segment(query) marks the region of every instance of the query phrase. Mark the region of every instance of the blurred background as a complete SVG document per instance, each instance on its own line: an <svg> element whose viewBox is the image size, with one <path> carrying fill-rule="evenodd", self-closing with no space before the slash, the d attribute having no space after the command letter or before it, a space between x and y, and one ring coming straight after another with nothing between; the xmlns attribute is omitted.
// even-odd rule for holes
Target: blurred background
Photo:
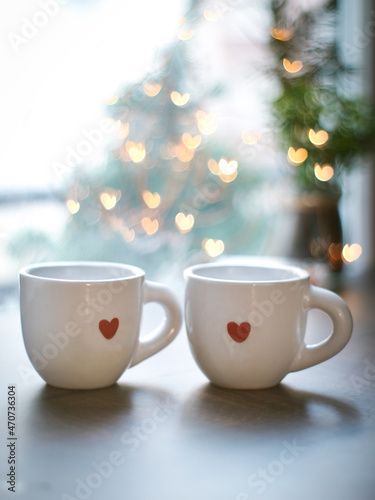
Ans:
<svg viewBox="0 0 375 500"><path fill-rule="evenodd" d="M2 74L0 97L2 145L0 155L0 301L17 289L18 269L25 264L49 260L104 260L130 263L144 268L149 278L167 281L178 279L186 265L231 257L280 257L295 261L311 270L314 282L332 287L345 277L368 276L374 266L374 75L375 5L371 1L327 0L177 0L124 2L119 0L22 0L1 7L2 40L1 45Z"/></svg>

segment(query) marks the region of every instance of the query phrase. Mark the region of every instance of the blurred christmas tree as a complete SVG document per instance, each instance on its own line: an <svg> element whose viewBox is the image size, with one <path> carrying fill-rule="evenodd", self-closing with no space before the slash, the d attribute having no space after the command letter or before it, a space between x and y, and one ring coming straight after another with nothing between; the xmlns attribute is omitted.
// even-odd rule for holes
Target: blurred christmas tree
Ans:
<svg viewBox="0 0 375 500"><path fill-rule="evenodd" d="M170 267L172 262L183 265L190 261L215 258L225 251L247 253L257 251L264 234L265 223L253 207L250 210L251 194L264 181L239 154L233 144L226 144L225 131L219 130L214 115L209 112L210 104L223 93L222 85L207 80L204 70L199 64L199 30L204 30L208 15L201 1L194 1L188 13L177 29L178 40L164 55L158 69L137 84L128 86L121 95L113 99L108 107L117 129L117 141L108 151L101 167L77 169L67 191L67 205L72 215L66 230L65 241L61 257L71 259L97 259L123 261L141 266L152 274L156 267Z"/></svg>
<svg viewBox="0 0 375 500"><path fill-rule="evenodd" d="M271 31L270 44L275 60L273 72L277 77L281 91L273 106L279 129L281 144L290 165L290 172L295 181L294 185L300 196L294 198L298 218L295 237L292 243L292 255L301 258L311 257L326 260L335 271L342 267L342 235L338 207L342 184L342 175L357 166L356 157L369 152L374 134L375 117L373 108L365 98L353 97L350 82L354 75L353 69L344 63L339 51L337 31L338 5L336 0L319 0L307 4L291 0L272 0L273 27Z"/></svg>

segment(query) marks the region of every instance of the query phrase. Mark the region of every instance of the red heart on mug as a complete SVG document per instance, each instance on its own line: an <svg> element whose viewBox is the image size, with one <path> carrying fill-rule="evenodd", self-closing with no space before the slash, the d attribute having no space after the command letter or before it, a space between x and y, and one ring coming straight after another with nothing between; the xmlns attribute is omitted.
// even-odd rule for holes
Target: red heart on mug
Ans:
<svg viewBox="0 0 375 500"><path fill-rule="evenodd" d="M118 318L113 318L110 322L104 319L99 322L99 329L100 331L106 339L110 339L113 338L117 331L119 325L119 321Z"/></svg>
<svg viewBox="0 0 375 500"><path fill-rule="evenodd" d="M239 325L235 322L229 322L227 325L227 330L230 336L235 342L240 343L244 342L248 337L250 333L251 329L251 325L247 322L243 322Z"/></svg>

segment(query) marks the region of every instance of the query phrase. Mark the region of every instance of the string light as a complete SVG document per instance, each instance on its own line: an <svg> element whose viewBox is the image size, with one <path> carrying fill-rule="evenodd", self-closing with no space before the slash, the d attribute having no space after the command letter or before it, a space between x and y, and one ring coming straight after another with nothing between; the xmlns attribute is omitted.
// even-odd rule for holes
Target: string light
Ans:
<svg viewBox="0 0 375 500"><path fill-rule="evenodd" d="M147 206L152 209L156 208L160 205L161 199L160 195L157 192L153 193L147 190L144 190L142 194L143 199Z"/></svg>
<svg viewBox="0 0 375 500"><path fill-rule="evenodd" d="M186 233L190 231L193 228L195 220L193 215L191 214L185 215L185 214L181 212L176 215L175 219L175 223L180 233Z"/></svg>
<svg viewBox="0 0 375 500"><path fill-rule="evenodd" d="M306 149L302 148L300 148L296 150L292 147L291 146L288 150L287 156L289 163L290 163L294 166L300 165L301 164L307 159L308 155L308 153Z"/></svg>
<svg viewBox="0 0 375 500"><path fill-rule="evenodd" d="M285 69L288 73L295 74L299 72L303 67L303 63L301 61L297 60L293 62L290 62L288 59L284 58L283 61L283 65Z"/></svg>
<svg viewBox="0 0 375 500"><path fill-rule="evenodd" d="M351 245L347 244L343 247L342 253L342 257L345 264L349 264L353 262L359 258L361 256L362 252L362 247L358 244L355 243Z"/></svg>
<svg viewBox="0 0 375 500"><path fill-rule="evenodd" d="M316 162L314 169L314 173L317 179L321 181L325 182L331 179L334 175L334 170L331 165L326 164L322 166L321 166L317 163Z"/></svg>
<svg viewBox="0 0 375 500"><path fill-rule="evenodd" d="M223 241L219 239L209 239L205 238L202 242L202 246L207 255L211 257L216 257L220 255L224 252L225 246Z"/></svg>
<svg viewBox="0 0 375 500"><path fill-rule="evenodd" d="M238 166L238 162L235 160L231 160L229 161L222 157L219 161L219 169L221 173L227 175L231 175L237 171Z"/></svg>
<svg viewBox="0 0 375 500"><path fill-rule="evenodd" d="M328 140L329 136L327 132L323 130L318 130L320 131L316 132L312 129L309 129L308 134L308 135L310 142L316 146L323 146Z"/></svg>

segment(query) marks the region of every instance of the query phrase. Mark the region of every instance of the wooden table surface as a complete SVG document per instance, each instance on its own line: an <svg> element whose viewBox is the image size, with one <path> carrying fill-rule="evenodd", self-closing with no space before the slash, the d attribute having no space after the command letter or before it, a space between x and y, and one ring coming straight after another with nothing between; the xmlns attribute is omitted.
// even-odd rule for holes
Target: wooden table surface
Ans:
<svg viewBox="0 0 375 500"><path fill-rule="evenodd" d="M0 498L44 499L179 500L285 500L302 499L375 500L375 294L373 289L353 285L340 293L351 308L355 325L352 339L343 351L335 357L315 367L289 375L275 388L257 391L224 390L211 385L197 367L189 351L185 331L165 350L126 372L116 385L106 389L89 391L69 391L48 387L32 368L23 346L17 302L3 306L0 312L1 346ZM17 403L16 432L16 495L7 491L6 474L9 470L8 460L6 410L7 386L16 383ZM310 340L319 340L330 325L323 313L312 312L309 320L308 335ZM145 319L153 315L152 309L146 309Z"/></svg>

